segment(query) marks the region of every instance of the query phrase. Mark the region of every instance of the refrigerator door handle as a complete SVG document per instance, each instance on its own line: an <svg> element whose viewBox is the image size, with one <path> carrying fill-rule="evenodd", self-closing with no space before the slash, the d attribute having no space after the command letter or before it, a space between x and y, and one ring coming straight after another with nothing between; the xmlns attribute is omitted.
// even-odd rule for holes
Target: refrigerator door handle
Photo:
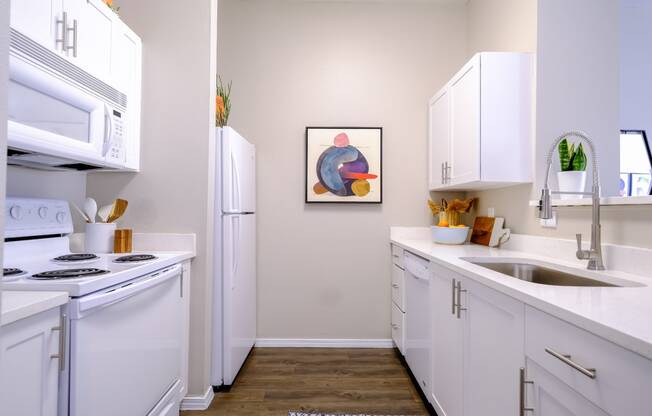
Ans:
<svg viewBox="0 0 652 416"><path fill-rule="evenodd" d="M239 248L240 240L240 216L232 216L233 226L233 244L232 248L233 256L232 275L231 282L231 289L233 290L235 289L235 285L238 267Z"/></svg>
<svg viewBox="0 0 652 416"><path fill-rule="evenodd" d="M233 178L232 179L232 204L236 211L241 211L241 200L240 183L239 172L237 164L237 159L232 151L231 156L231 162Z"/></svg>

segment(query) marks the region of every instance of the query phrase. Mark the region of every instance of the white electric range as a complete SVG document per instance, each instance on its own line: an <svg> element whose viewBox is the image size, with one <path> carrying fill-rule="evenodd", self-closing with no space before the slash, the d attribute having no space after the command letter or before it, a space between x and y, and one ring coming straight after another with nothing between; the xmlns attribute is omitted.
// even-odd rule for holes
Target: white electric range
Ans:
<svg viewBox="0 0 652 416"><path fill-rule="evenodd" d="M59 416L114 416L165 416L178 415L180 398L180 359L182 343L182 269L179 255L175 253L139 253L125 254L71 253L69 235L73 229L69 206L66 201L22 198L6 198L4 259L2 283L4 290L28 290L67 291L71 298L65 309L63 322L66 344L65 353L60 362Z"/></svg>

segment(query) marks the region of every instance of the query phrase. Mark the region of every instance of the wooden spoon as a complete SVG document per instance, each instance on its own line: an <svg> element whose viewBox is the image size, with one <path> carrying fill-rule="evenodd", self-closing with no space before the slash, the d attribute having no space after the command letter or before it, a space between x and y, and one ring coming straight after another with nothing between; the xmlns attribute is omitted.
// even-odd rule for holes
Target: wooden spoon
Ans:
<svg viewBox="0 0 652 416"><path fill-rule="evenodd" d="M123 199L116 199L113 204L112 210L107 219L107 223L115 222L118 219L124 214L126 210L128 205L128 201Z"/></svg>

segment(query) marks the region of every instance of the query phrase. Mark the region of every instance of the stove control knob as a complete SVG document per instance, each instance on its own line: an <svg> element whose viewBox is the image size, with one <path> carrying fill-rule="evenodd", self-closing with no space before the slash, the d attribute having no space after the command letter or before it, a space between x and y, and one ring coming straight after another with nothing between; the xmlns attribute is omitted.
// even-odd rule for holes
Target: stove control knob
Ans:
<svg viewBox="0 0 652 416"><path fill-rule="evenodd" d="M48 209L47 207L43 206L38 209L38 214L41 219L45 219L47 217Z"/></svg>
<svg viewBox="0 0 652 416"><path fill-rule="evenodd" d="M60 224L64 223L65 219L66 216L64 212L58 212L56 215L56 219L59 224Z"/></svg>
<svg viewBox="0 0 652 416"><path fill-rule="evenodd" d="M19 220L22 219L23 216L22 209L19 205L15 205L10 208L10 214L11 218L15 220Z"/></svg>

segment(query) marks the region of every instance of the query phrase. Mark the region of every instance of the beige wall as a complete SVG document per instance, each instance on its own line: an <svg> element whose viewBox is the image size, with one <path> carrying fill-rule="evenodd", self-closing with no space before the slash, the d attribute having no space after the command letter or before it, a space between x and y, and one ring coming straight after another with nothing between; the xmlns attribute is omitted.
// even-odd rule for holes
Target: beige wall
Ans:
<svg viewBox="0 0 652 416"><path fill-rule="evenodd" d="M512 51L519 52L532 52L536 51L537 33L537 0L469 0L467 4L467 50L470 55L481 51L494 52Z"/></svg>
<svg viewBox="0 0 652 416"><path fill-rule="evenodd" d="M126 198L130 203L122 225L140 232L168 232L195 233L197 237L197 256L193 263L191 286L190 394L203 394L208 384L210 356L210 295L212 286L210 265L212 217L212 195L208 192L211 167L209 145L214 138L215 65L217 0L194 1L192 8L176 0L122 0L120 4L122 17L132 29L143 38L143 100L141 172L137 174L119 173L92 173L88 175L87 193L98 197L98 203L104 204L116 197Z"/></svg>
<svg viewBox="0 0 652 416"><path fill-rule="evenodd" d="M218 63L223 80L233 80L233 111L230 124L258 146L258 336L264 338L329 338L384 339L390 338L390 270L388 266L388 238L390 225L426 225L431 222L427 207L427 101L464 62L465 54L465 6L418 2L306 2L286 0L221 0L220 6ZM304 128L310 125L337 126L383 126L384 198L383 205L305 205L304 200Z"/></svg>

